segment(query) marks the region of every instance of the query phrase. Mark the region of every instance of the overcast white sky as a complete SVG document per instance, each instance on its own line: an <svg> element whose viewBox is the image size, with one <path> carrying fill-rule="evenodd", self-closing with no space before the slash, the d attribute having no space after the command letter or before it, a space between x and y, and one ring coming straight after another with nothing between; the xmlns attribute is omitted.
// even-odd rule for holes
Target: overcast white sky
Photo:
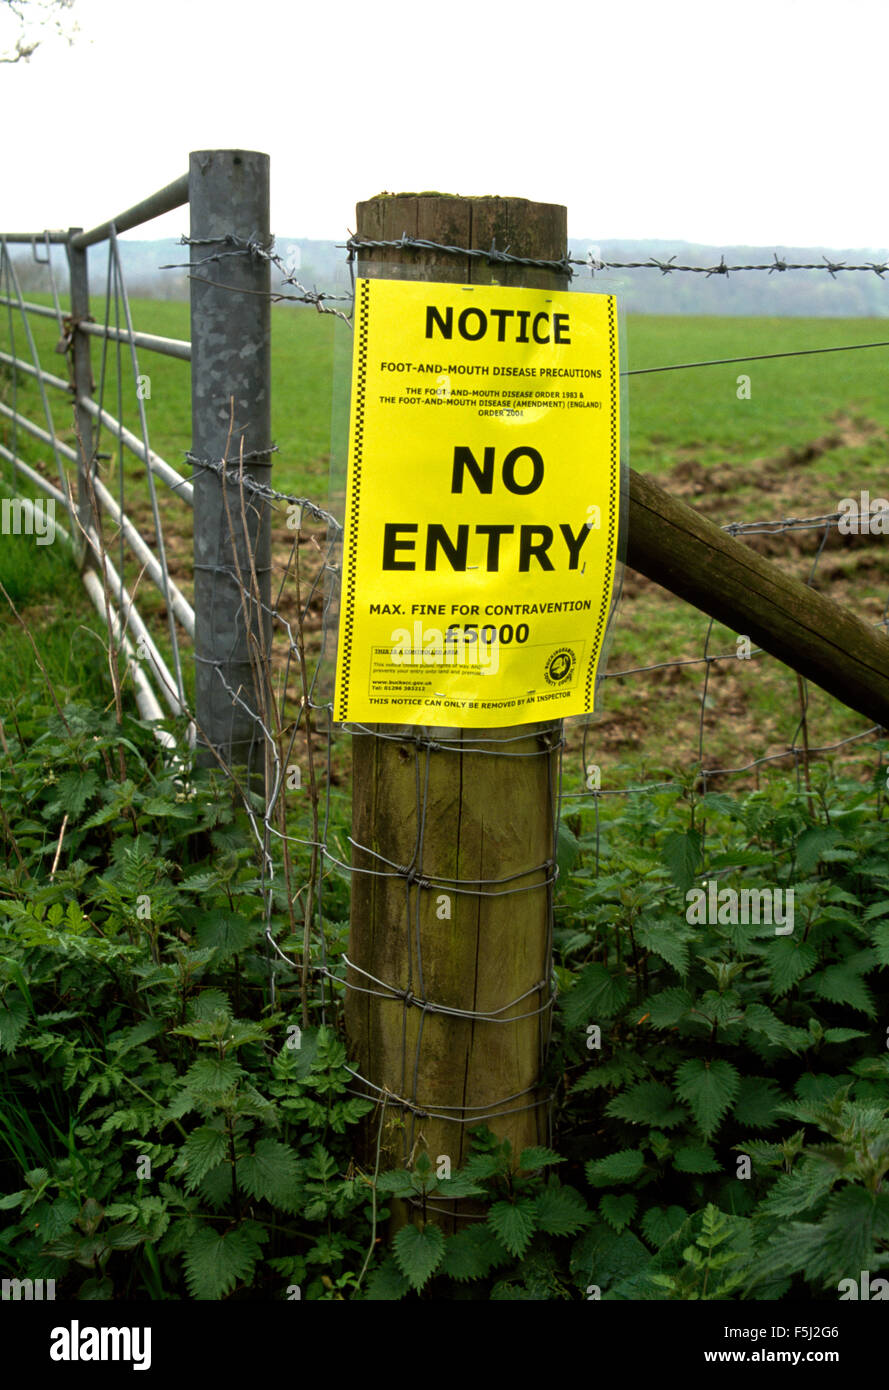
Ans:
<svg viewBox="0 0 889 1390"><path fill-rule="evenodd" d="M441 0L435 4L286 3L282 0L76 0L73 12L81 27L72 47L49 38L28 64L0 65L0 112L4 174L0 194L0 227L17 231L102 222L186 171L190 149L247 147L271 154L273 231L280 236L339 238L354 226L354 202L385 190L507 194L567 204L571 236L681 239L714 243L884 248L889 244L885 182L886 61L889 8L885 0L710 0L706 3L542 4L531 7L495 0ZM149 237L187 232L184 208L129 235Z"/></svg>

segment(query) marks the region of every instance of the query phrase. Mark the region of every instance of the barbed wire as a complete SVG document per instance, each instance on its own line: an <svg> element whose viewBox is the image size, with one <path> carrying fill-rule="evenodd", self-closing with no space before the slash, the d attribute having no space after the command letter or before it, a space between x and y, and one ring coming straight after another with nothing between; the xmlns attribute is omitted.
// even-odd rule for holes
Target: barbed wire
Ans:
<svg viewBox="0 0 889 1390"><path fill-rule="evenodd" d="M664 262L657 258L632 262L604 262L590 255L582 260L568 256L552 259L524 257L497 248L494 240L489 248L466 248L404 234L399 238L380 240L352 236L338 247L348 251L347 261L352 281L352 293L345 296L306 288L273 250L274 238L266 245L258 240L227 234L218 238L180 238L179 245L224 245L230 249L216 251L195 262L168 264L160 269L184 268L189 270L236 255L266 260L277 267L285 284L293 285L300 293L291 296L275 289L267 292L235 287L201 276L189 275L198 282L239 293L262 294L273 303L291 301L314 306L320 312L332 313L351 326L352 314L328 308L327 301L354 302L355 262L357 251L387 249L427 251L485 261L492 265L505 264L526 268L542 269L573 277L573 266L589 266L593 273L609 269L658 269L665 275L673 271L711 275L742 271L827 271L835 278L838 271L874 271L881 279L889 267L889 263L850 264L823 259L823 263L797 263L780 260L775 252L772 263L726 265L724 252L718 266L675 265L675 255ZM625 377L784 358L889 347L889 340L730 357L622 370L620 376Z"/></svg>
<svg viewBox="0 0 889 1390"><path fill-rule="evenodd" d="M805 519L793 517L778 519L773 521L737 522L724 523L721 527L734 537L758 534L778 534L837 526L844 521L851 522L851 513L839 511ZM855 511L856 529L848 534L870 533L889 535L889 501L885 507L876 506L863 513ZM881 521L881 530L877 531L875 525L877 521Z"/></svg>
<svg viewBox="0 0 889 1390"><path fill-rule="evenodd" d="M243 238L230 233L218 238L194 238L182 235L177 244L191 246L223 243L231 249L212 253L196 261L163 265L159 269L183 268L192 271L198 267L234 256L243 256L267 261L278 269L284 283L294 286L301 292L296 295L288 295L276 290L267 292L270 302L292 301L314 306L319 312L332 314L350 323L349 316L326 307L329 301L352 302L353 295L339 295L306 288L274 250L274 237L266 244L256 239ZM234 287L204 277L191 274L188 278L217 288L230 289ZM265 292L241 288L238 291L261 295Z"/></svg>
<svg viewBox="0 0 889 1390"><path fill-rule="evenodd" d="M499 250L493 240L490 248L466 248L404 234L400 237L386 240L351 236L340 246L347 251L350 265L358 251L384 249L429 251L487 261L490 265L503 264L553 271L570 277L574 274L573 267L580 266L590 269L593 274L607 270L656 269L664 276L676 272L703 275L708 278L717 275L725 276L737 272L762 272L813 271L828 272L834 280L839 272L873 272L881 279L889 269L889 261L852 264L842 261L833 261L823 255L821 262L790 262L773 253L773 261L764 263L727 264L722 252L719 263L705 266L676 263L677 252L666 260L652 256L643 261L604 261L591 252L584 258L566 256L552 259L530 258L512 254L508 247Z"/></svg>
<svg viewBox="0 0 889 1390"><path fill-rule="evenodd" d="M226 480L267 501L282 501L327 524L335 535L342 534L342 523L331 513L304 496L279 491L257 481L248 474L240 472L233 460L219 461L211 459L202 459L187 451L184 459L196 470L211 471L221 478L224 474ZM267 455L278 451L277 446L273 446L268 450L257 453L244 453L243 462L259 460L265 461Z"/></svg>
<svg viewBox="0 0 889 1390"><path fill-rule="evenodd" d="M664 276L674 272L700 274L708 278L715 275L727 276L736 272L766 272L809 271L828 272L834 280L838 272L874 272L881 280L889 268L889 261L852 264L840 261L832 261L823 256L821 262L800 263L782 260L775 251L773 261L765 263L727 264L723 253L717 265L699 266L675 263L675 255L665 261L652 256L645 261L601 261L590 253L585 260L572 260L570 264L589 266L592 272L614 269L658 269Z"/></svg>

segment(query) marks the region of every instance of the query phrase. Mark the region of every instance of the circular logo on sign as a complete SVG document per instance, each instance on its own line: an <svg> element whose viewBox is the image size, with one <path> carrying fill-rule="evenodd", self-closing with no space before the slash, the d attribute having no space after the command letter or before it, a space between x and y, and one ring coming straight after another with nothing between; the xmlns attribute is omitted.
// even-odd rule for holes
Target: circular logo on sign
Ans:
<svg viewBox="0 0 889 1390"><path fill-rule="evenodd" d="M546 663L544 672L546 681L550 684L559 686L564 685L570 680L575 668L576 658L574 651L569 648L560 648L551 654Z"/></svg>

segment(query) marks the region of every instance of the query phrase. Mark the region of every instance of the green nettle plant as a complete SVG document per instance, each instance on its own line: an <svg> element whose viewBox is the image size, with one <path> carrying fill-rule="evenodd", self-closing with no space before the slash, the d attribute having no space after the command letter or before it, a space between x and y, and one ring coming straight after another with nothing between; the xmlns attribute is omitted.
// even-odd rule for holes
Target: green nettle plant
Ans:
<svg viewBox="0 0 889 1390"><path fill-rule="evenodd" d="M341 1297L363 1264L370 1270L379 1259L369 1240L373 1194L352 1168L352 1131L371 1103L350 1094L345 1050L334 1028L299 1025L284 1008L272 1008L262 889L249 825L218 778L193 769L175 779L164 765L149 726L71 706L54 712L33 707L12 713L0 781L7 861L0 871L0 1208L9 1214L0 1236L0 1269L56 1279L58 1296L85 1298ZM278 997L297 1010L302 997L298 972L275 955ZM278 891L276 902L286 945L291 928ZM64 823L64 862L56 853Z"/></svg>
<svg viewBox="0 0 889 1390"><path fill-rule="evenodd" d="M149 725L71 704L60 710L29 691L0 722L0 1211L0 1269L6 1276L56 1279L57 1296L87 1299L835 1299L840 1284L889 1265L889 1062L884 974L889 962L889 876L883 768L868 787L813 768L811 792L779 777L757 793L699 795L691 772L680 790L636 797L562 822L554 945L559 998L547 1077L555 1095L554 1147L513 1151L482 1125L475 1129L465 1167L444 1179L422 1151L410 1169L379 1173L356 1164L358 1131L373 1103L354 1094L341 1022L348 881L330 876L321 886L329 975L326 994L266 940L267 897L276 944L298 962L305 926L296 920L280 863L269 887L250 824L224 781L207 771L166 766ZM686 895L703 883L794 892L793 932L731 913L691 921ZM312 865L293 855L291 882L306 883ZM343 835L336 802L327 834Z"/></svg>
<svg viewBox="0 0 889 1390"><path fill-rule="evenodd" d="M403 1225L392 1241L392 1251L370 1281L368 1299L394 1300L425 1289L432 1297L454 1280L459 1284L480 1280L486 1297L499 1300L528 1299L564 1299L572 1296L568 1238L585 1228L592 1218L583 1197L571 1186L561 1184L556 1176L545 1171L564 1160L546 1147L525 1148L514 1163L509 1140L500 1142L484 1124L473 1129L471 1154L463 1168L449 1178L436 1178L429 1155L421 1154L412 1171L400 1170L380 1174L375 1183L378 1193L410 1200L418 1212L417 1222ZM488 1209L483 1220L474 1220L455 1234L447 1236L430 1214L429 1204L464 1198L482 1199Z"/></svg>
<svg viewBox="0 0 889 1390"><path fill-rule="evenodd" d="M596 839L574 823L574 868L560 911L561 1036L555 1075L565 1078L559 1122L561 1152L582 1162L594 1135L599 1156L584 1163L590 1187L601 1190L597 1224L585 1235L592 1279L607 1297L835 1297L839 1279L883 1268L889 1256L889 1208L881 1184L889 1159L887 1023L882 971L889 965L889 857L885 847L883 771L876 770L873 788L835 783L823 768L812 779L819 813L813 824L807 796L784 782L737 799L723 795L639 798L599 832L600 873L587 866ZM795 890L795 930L780 936L770 922L718 920L690 926L685 898L695 883L716 877L721 886L781 887Z"/></svg>

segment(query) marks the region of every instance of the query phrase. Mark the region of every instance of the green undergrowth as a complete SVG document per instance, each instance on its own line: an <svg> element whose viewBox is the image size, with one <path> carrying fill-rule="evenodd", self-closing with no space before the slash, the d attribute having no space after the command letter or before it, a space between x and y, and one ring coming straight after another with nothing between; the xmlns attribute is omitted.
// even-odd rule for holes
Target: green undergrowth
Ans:
<svg viewBox="0 0 889 1390"><path fill-rule="evenodd" d="M875 767L870 786L816 769L811 800L783 777L737 797L698 794L693 776L669 793L606 800L596 828L589 809L566 816L560 835L554 964L559 993L546 1077L555 1097L553 1146L514 1152L483 1126L474 1127L469 1159L456 1173L421 1148L411 1168L380 1173L360 1162L359 1134L372 1105L354 1092L342 1019L348 880L332 871L320 883L323 918L310 921L312 960L319 961L323 931L329 973L299 970L303 934L273 850L274 879L233 790L212 772L165 764L149 725L71 703L58 710L37 684L4 706L0 780L3 838L0 895L0 1268L6 1278L55 1278L58 1298L332 1300L833 1299L842 1280L889 1265L889 1085L885 976L889 961L889 898L885 766ZM713 880L719 893L753 887L794 891L793 932L739 919L689 920L689 892ZM472 1201L477 1217L452 1235L441 1202ZM333 799L329 838L345 844L346 800ZM307 854L294 845L293 884L306 883ZM392 1235L398 1209L411 1217ZM296 815L290 833L310 837Z"/></svg>

